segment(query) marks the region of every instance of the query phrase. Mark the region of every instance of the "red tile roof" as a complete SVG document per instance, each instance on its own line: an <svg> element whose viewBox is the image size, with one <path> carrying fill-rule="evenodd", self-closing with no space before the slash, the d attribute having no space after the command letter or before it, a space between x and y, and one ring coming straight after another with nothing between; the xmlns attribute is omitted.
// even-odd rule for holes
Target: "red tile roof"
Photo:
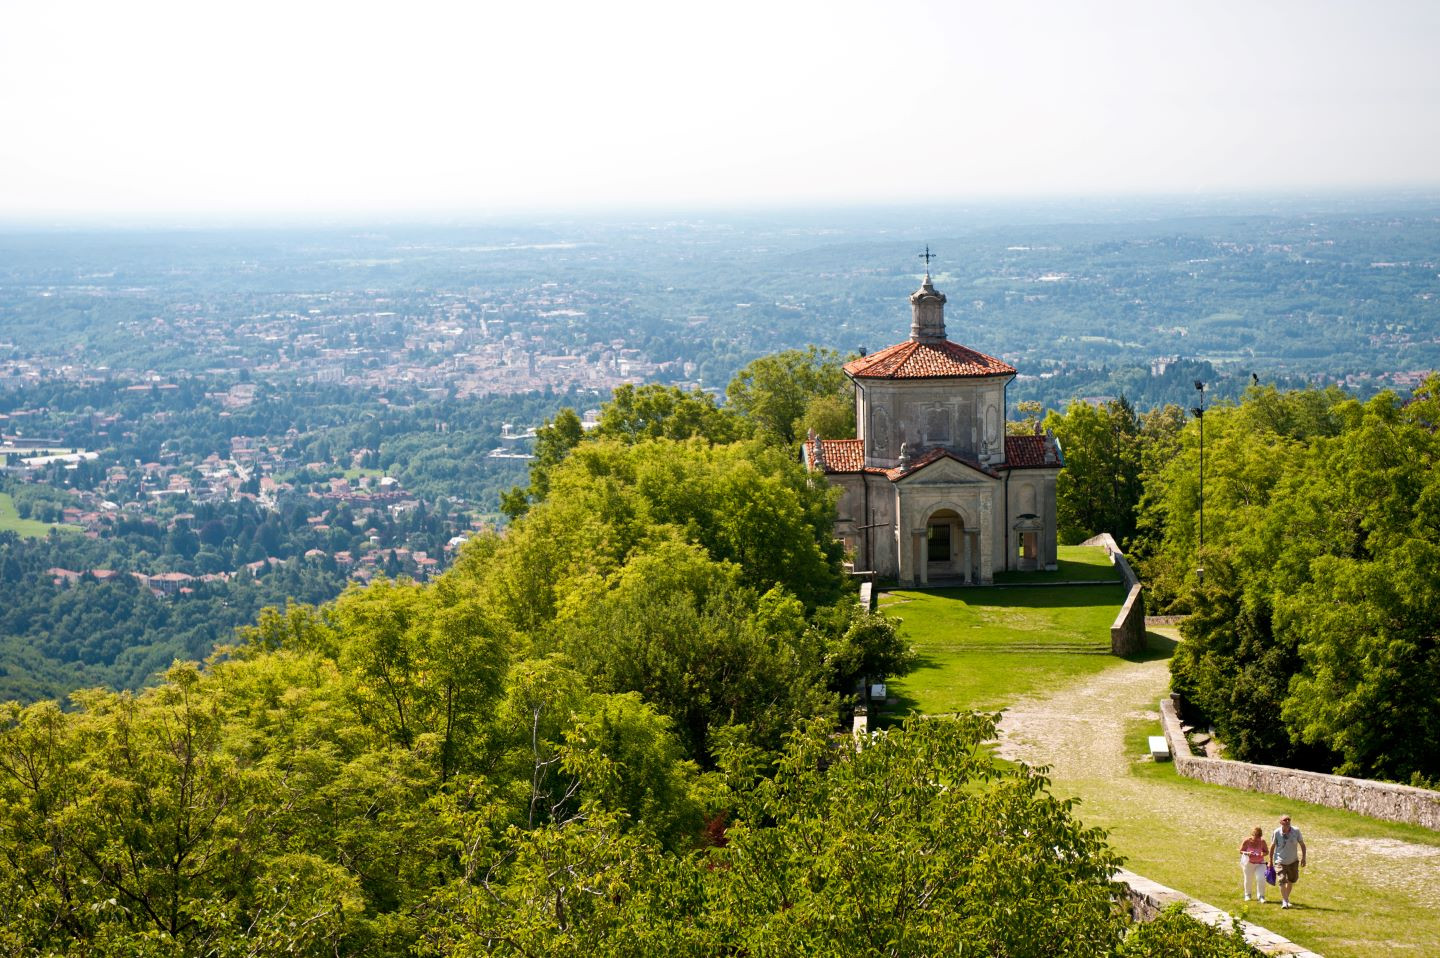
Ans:
<svg viewBox="0 0 1440 958"><path fill-rule="evenodd" d="M1029 468L1058 467L1060 463L1057 456L1056 461L1046 462L1046 452L1048 437L1044 435L1005 436L1005 465L1010 468Z"/></svg>
<svg viewBox="0 0 1440 958"><path fill-rule="evenodd" d="M943 458L949 458L990 476L998 476L998 469L1057 468L1063 465L1057 456L1055 461L1046 462L1047 445L1050 441L1046 435L1006 436L1006 462L992 466L957 454L941 447L932 448L911 459L905 467L885 468L865 466L863 441L859 439L818 440L823 446L824 471L829 474L869 472L896 481ZM814 441L804 442L805 462L813 466L815 462Z"/></svg>
<svg viewBox="0 0 1440 958"><path fill-rule="evenodd" d="M860 378L915 379L1012 375L1016 372L1015 368L998 359L946 340L938 342L906 341L847 363L844 368L850 376Z"/></svg>
<svg viewBox="0 0 1440 958"><path fill-rule="evenodd" d="M826 473L849 473L860 472L864 465L863 439L839 439L829 440L821 439L825 469ZM807 440L805 444L806 461L814 464L815 458L814 442Z"/></svg>

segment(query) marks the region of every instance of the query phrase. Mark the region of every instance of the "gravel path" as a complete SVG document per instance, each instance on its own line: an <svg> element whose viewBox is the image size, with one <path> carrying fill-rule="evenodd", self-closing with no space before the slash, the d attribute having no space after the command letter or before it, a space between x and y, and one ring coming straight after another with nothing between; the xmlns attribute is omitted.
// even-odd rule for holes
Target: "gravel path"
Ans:
<svg viewBox="0 0 1440 958"><path fill-rule="evenodd" d="M1186 857L1228 855L1249 827L1261 825L1269 837L1278 811L1288 808L1285 798L1234 798L1229 791L1180 788L1163 780L1131 775L1124 741L1126 722L1140 717L1153 721L1159 734L1158 700L1167 692L1168 661L1159 661L1125 663L1053 694L1020 700L1003 715L998 753L1003 757L1049 768L1056 794L1080 796L1079 818L1109 829L1142 823L1175 844L1173 854L1153 847L1162 842L1145 842L1141 849L1116 846L1136 860L1131 867L1144 874L1147 855L1184 875ZM1363 824L1352 834L1337 833L1319 824L1306 824L1301 808L1295 814L1308 842L1310 865L1296 891L1296 901L1313 903L1314 915L1328 908L1362 914L1377 908L1418 909L1440 914L1440 847L1363 834ZM1379 950L1387 953L1440 954L1391 941ZM1226 899L1212 902L1223 907L1239 907L1239 902Z"/></svg>
<svg viewBox="0 0 1440 958"><path fill-rule="evenodd" d="M1118 782L1129 779L1123 741L1125 721L1135 718L1153 718L1158 728L1159 710L1134 711L1134 704L1139 701L1159 701L1168 685L1168 660L1158 660L1115 667L1083 682L1041 698L1023 699L1006 711L1001 724L999 755L1008 759L1049 766L1055 780L1101 778Z"/></svg>

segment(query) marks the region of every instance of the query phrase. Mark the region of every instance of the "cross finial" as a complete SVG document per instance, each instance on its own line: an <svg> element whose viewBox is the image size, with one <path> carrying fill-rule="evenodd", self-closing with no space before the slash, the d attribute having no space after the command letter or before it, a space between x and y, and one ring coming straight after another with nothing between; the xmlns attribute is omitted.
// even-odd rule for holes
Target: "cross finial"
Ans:
<svg viewBox="0 0 1440 958"><path fill-rule="evenodd" d="M917 256L925 261L927 279L929 278L930 272L930 263L936 257L931 253L927 244L925 247L925 252Z"/></svg>

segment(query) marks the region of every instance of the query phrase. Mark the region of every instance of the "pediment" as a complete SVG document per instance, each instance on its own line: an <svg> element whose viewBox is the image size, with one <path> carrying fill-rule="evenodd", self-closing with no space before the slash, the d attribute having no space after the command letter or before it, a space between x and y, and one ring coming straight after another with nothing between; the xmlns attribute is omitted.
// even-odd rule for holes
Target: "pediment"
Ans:
<svg viewBox="0 0 1440 958"><path fill-rule="evenodd" d="M913 484L934 484L938 483L955 484L989 484L995 481L993 477L978 469L954 458L946 456L912 470L896 480L898 483Z"/></svg>

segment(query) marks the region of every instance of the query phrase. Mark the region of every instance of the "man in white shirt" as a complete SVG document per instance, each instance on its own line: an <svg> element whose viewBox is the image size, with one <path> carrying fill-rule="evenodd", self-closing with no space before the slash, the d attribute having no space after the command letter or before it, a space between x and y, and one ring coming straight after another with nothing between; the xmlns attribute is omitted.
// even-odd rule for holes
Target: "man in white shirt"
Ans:
<svg viewBox="0 0 1440 958"><path fill-rule="evenodd" d="M1276 871L1276 881L1281 893L1282 908L1291 908L1290 896L1292 887L1299 879L1300 869L1306 865L1306 846L1300 830L1292 827L1289 814L1280 817L1278 828L1274 831L1270 847L1270 864Z"/></svg>

